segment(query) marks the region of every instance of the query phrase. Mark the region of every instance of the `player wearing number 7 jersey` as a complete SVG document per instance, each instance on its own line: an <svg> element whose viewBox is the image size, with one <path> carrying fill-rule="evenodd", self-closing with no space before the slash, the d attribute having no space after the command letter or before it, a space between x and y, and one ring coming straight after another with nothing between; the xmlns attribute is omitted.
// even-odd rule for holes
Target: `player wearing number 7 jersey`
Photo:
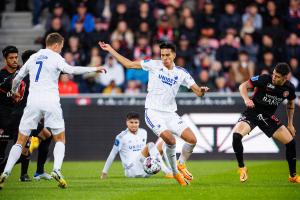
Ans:
<svg viewBox="0 0 300 200"><path fill-rule="evenodd" d="M52 33L47 36L46 41L46 49L42 49L40 50L29 58L13 81L12 88L12 92L15 96L19 96L17 91L21 80L29 73L30 81L29 94L26 107L20 123L18 139L15 145L11 149L8 160L3 173L0 177L0 189L2 189L5 180L11 172L13 167L19 158L26 141L32 130L37 128L37 123L44 117L44 126L50 128L53 135L53 138L56 143L53 151L54 157L54 166L53 171L51 174L54 179L58 181L61 188L65 188L67 184L60 171L63 161L65 150L65 128L58 90L58 79L61 72L72 74L81 74L91 72L105 72L104 68L100 67L72 67L66 63L59 53L60 53L63 47L64 39L59 33Z"/></svg>

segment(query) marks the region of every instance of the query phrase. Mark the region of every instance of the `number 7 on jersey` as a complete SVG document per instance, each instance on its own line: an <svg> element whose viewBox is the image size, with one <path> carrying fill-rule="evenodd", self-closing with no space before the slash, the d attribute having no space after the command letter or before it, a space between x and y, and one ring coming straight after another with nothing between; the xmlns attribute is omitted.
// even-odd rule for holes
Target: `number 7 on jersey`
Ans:
<svg viewBox="0 0 300 200"><path fill-rule="evenodd" d="M38 82L39 77L43 63L43 61L38 61L35 63L39 65L37 73L35 78L35 82Z"/></svg>

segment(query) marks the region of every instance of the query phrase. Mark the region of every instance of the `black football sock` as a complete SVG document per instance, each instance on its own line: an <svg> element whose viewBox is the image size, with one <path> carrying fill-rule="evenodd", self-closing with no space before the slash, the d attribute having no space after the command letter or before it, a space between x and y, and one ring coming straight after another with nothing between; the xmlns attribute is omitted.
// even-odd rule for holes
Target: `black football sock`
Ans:
<svg viewBox="0 0 300 200"><path fill-rule="evenodd" d="M289 166L290 176L293 177L296 175L296 143L294 139L293 140L286 144L286 159L288 163Z"/></svg>
<svg viewBox="0 0 300 200"><path fill-rule="evenodd" d="M52 138L52 136L44 140L42 140L40 144L38 149L38 153L37 168L36 173L41 174L45 173L44 172L44 165L47 159L48 154L49 150L49 148Z"/></svg>
<svg viewBox="0 0 300 200"><path fill-rule="evenodd" d="M240 168L246 166L244 165L243 154L242 136L243 137L241 134L237 133L233 133L233 140L232 144L238 163L238 165Z"/></svg>
<svg viewBox="0 0 300 200"><path fill-rule="evenodd" d="M21 176L22 176L28 173L28 169L30 160L30 155L28 154L29 155L24 155L22 154L20 158L21 162Z"/></svg>

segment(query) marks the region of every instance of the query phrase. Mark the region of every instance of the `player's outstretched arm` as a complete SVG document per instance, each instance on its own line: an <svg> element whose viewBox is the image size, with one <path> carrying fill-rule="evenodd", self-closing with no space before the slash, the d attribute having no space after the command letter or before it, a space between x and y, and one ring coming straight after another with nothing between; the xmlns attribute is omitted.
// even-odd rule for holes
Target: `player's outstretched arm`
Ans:
<svg viewBox="0 0 300 200"><path fill-rule="evenodd" d="M114 145L108 157L104 166L103 171L102 169L101 179L103 179L107 178L107 174L109 169L113 162L115 158L118 153L118 149L114 146L116 145Z"/></svg>
<svg viewBox="0 0 300 200"><path fill-rule="evenodd" d="M203 87L202 85L200 88L197 84L193 84L191 87L192 91L198 96L201 97L205 95L205 93L209 91L209 88L207 87Z"/></svg>
<svg viewBox="0 0 300 200"><path fill-rule="evenodd" d="M246 106L250 108L253 108L254 107L254 103L253 102L249 97L248 93L248 89L254 88L248 83L250 82L246 81L240 85L239 88L240 93L244 101Z"/></svg>
<svg viewBox="0 0 300 200"><path fill-rule="evenodd" d="M132 61L126 58L120 54L111 47L112 46L103 42L98 42L99 45L103 50L108 52L124 66L127 68L136 69L141 69L142 67L140 63L140 61Z"/></svg>
<svg viewBox="0 0 300 200"><path fill-rule="evenodd" d="M295 104L294 100L289 100L286 106L287 110L288 123L287 127L290 132L291 133L294 138L296 134L296 131L293 125L293 121L294 115Z"/></svg>

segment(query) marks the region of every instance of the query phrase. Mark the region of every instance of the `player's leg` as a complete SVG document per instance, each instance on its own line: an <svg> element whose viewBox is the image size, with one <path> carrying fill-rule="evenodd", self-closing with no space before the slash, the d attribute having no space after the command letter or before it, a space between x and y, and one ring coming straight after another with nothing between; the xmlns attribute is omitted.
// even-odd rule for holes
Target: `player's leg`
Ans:
<svg viewBox="0 0 300 200"><path fill-rule="evenodd" d="M192 131L181 118L178 114L174 112L175 113L169 113L168 118L169 119L167 125L170 130L177 136L182 138L185 142L182 148L181 154L178 160L177 165L178 170L180 171L187 180L192 180L193 178L192 174L187 170L185 162L189 159L197 142L197 140L193 132Z"/></svg>
<svg viewBox="0 0 300 200"><path fill-rule="evenodd" d="M147 125L157 136L161 137L166 144L166 154L168 158L174 177L178 182L181 185L187 185L188 181L184 179L184 178L180 172L178 171L176 163L176 140L174 136L170 130L168 130L164 120L162 118L163 113L151 110L146 110L145 113L145 120Z"/></svg>
<svg viewBox="0 0 300 200"><path fill-rule="evenodd" d="M30 130L28 130L27 133L23 131L19 133L17 141L15 145L13 145L10 151L9 155L4 171L0 177L0 189L2 189L4 182L10 174L14 166L20 157L22 152L22 149L25 145L28 139L30 132Z"/></svg>
<svg viewBox="0 0 300 200"><path fill-rule="evenodd" d="M61 173L61 169L65 153L65 133L63 128L63 132L62 129L52 129L51 127L51 131L53 134L53 139L55 142L55 146L53 151L54 159L54 163L53 170L51 174L51 175L55 180L59 182L59 184L58 186L62 188L66 188L67 184L62 174Z"/></svg>
<svg viewBox="0 0 300 200"><path fill-rule="evenodd" d="M34 175L34 179L37 180L43 179L48 180L50 180L52 177L44 171L44 166L47 159L48 154L50 145L52 140L52 135L50 131L46 128L42 128L42 129L38 135L38 139L39 137L41 140L41 141L38 148L38 152L37 167L36 172Z"/></svg>
<svg viewBox="0 0 300 200"><path fill-rule="evenodd" d="M28 174L28 169L30 161L30 154L28 150L30 143L30 141L27 141L24 148L23 147L22 153L19 160L20 160L21 164L21 172L20 179L18 179L22 182L27 182L31 181L31 180Z"/></svg>
<svg viewBox="0 0 300 200"><path fill-rule="evenodd" d="M291 182L296 183L300 183L300 175L299 177L296 173L296 144L295 140L290 133L286 127L282 125L282 126L275 131L272 137L276 139L286 146L286 159L288 163L290 175L288 180Z"/></svg>

